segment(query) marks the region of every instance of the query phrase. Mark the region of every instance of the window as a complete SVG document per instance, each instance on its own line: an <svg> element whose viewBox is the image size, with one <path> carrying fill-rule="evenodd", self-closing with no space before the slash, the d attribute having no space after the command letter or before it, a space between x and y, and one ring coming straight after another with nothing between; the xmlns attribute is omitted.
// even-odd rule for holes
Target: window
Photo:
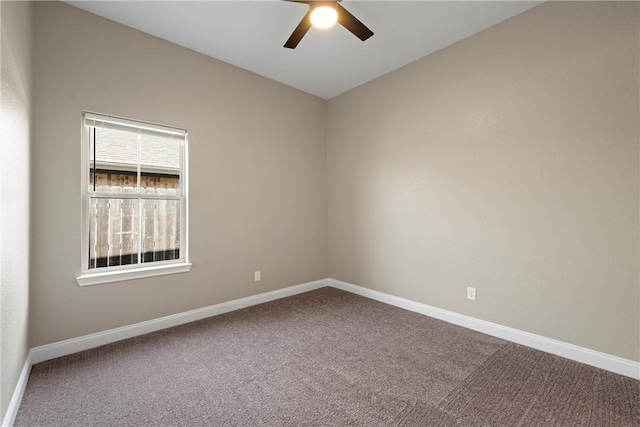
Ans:
<svg viewBox="0 0 640 427"><path fill-rule="evenodd" d="M187 181L186 177L187 151L187 134L185 130L92 113L83 113L82 140L83 165L82 178L83 210L82 254L82 275L76 279L80 285L86 285L188 271L190 267L187 256Z"/></svg>

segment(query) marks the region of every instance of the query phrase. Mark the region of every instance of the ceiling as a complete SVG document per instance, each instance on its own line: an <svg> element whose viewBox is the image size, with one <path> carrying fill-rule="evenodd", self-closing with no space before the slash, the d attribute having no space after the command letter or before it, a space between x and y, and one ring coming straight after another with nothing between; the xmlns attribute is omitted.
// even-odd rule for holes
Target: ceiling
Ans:
<svg viewBox="0 0 640 427"><path fill-rule="evenodd" d="M293 51L282 46L309 8L305 4L272 0L254 1L236 0L232 1L67 1L71 5L234 65L325 99L328 99L445 47L535 6L542 2L514 1L376 1L344 0L341 4L374 32L374 36L363 42L338 25L326 30L311 29Z"/></svg>

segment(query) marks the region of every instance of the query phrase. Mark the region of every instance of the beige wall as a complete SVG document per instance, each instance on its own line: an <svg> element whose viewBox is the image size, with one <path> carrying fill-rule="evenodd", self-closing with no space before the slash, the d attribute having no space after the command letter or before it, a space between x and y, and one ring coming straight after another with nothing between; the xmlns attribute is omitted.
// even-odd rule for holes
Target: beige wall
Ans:
<svg viewBox="0 0 640 427"><path fill-rule="evenodd" d="M329 273L330 277L636 361L640 360L639 258L639 4L635 2L546 3L392 73L328 101ZM477 302L466 300L466 286L477 287Z"/></svg>
<svg viewBox="0 0 640 427"><path fill-rule="evenodd" d="M61 3L36 3L35 69L35 122L33 190L34 194L32 279L30 345L36 346L327 277L325 101L280 84ZM80 181L80 116L82 109L182 127L189 131L190 173L190 256L194 266L189 273L79 288L74 278L80 273ZM262 270L262 282L253 282L253 270Z"/></svg>
<svg viewBox="0 0 640 427"><path fill-rule="evenodd" d="M329 276L411 299L634 360L639 360L639 218L638 3L547 3L379 79L327 102L58 2L36 4L35 134L33 160L33 241L30 346L45 344ZM191 273L80 288L74 280L80 269L80 113L83 109L185 127L190 135L191 255L194 266ZM476 303L464 299L467 285L479 288ZM262 269L263 281L253 282L253 270Z"/></svg>
<svg viewBox="0 0 640 427"><path fill-rule="evenodd" d="M4 419L9 404L27 355L28 347L29 261L29 203L30 195L29 174L32 104L32 43L33 21L32 7L30 3L1 1L0 6L0 205L1 214L0 227L0 341L0 420Z"/></svg>

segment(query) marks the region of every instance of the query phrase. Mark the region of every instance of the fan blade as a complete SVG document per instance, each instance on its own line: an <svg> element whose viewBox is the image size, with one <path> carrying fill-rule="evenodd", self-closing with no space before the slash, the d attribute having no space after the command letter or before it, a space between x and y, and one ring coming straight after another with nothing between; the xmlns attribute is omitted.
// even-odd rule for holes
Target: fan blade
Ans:
<svg viewBox="0 0 640 427"><path fill-rule="evenodd" d="M339 4L336 4L336 10L338 14L338 22L344 27L356 36L363 41L371 37L374 33L367 27L343 7Z"/></svg>
<svg viewBox="0 0 640 427"><path fill-rule="evenodd" d="M309 10L302 19L291 35L290 37L284 45L285 48L295 49L303 37L305 35L312 25L310 19L311 10Z"/></svg>

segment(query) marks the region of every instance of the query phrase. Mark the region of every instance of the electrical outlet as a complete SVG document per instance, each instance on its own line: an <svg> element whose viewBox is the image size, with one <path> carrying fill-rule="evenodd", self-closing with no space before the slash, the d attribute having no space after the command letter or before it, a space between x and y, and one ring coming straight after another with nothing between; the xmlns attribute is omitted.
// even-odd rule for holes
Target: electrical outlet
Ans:
<svg viewBox="0 0 640 427"><path fill-rule="evenodd" d="M475 301L476 299L476 288L472 287L468 287L467 290L467 299Z"/></svg>
<svg viewBox="0 0 640 427"><path fill-rule="evenodd" d="M254 281L258 282L259 281L261 280L261 271L255 271L254 274Z"/></svg>

